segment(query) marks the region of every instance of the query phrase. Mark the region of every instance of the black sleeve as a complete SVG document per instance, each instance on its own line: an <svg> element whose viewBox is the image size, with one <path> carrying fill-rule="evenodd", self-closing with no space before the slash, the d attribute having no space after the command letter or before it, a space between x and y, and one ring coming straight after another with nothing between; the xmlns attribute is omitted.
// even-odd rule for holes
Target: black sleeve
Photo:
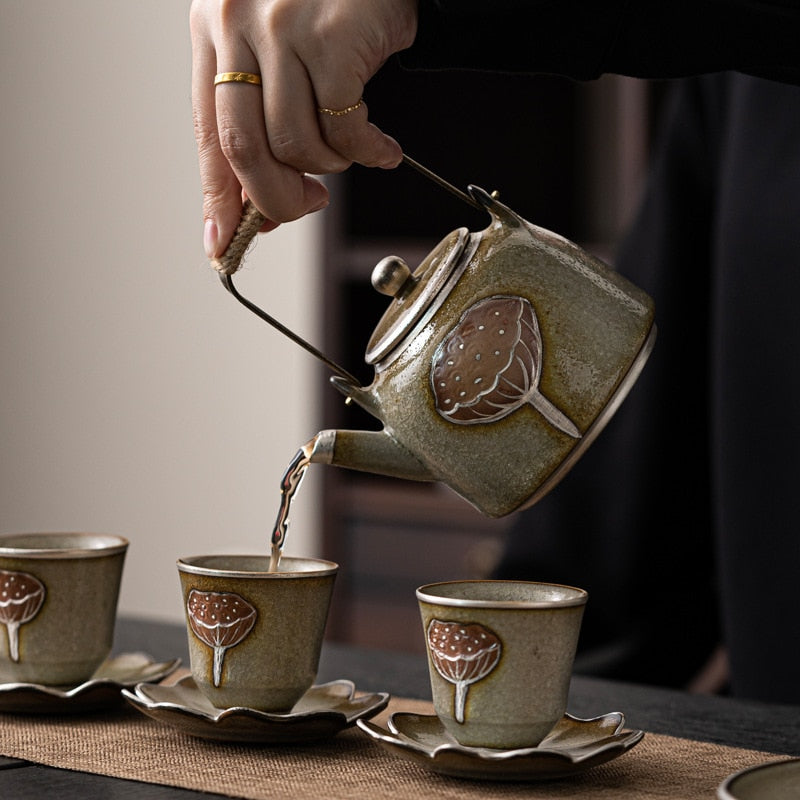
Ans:
<svg viewBox="0 0 800 800"><path fill-rule="evenodd" d="M400 57L407 67L434 69L465 69L554 74L587 81L608 72L642 78L674 78L729 70L800 85L800 1L791 0L491 0L420 0L418 36L413 46Z"/></svg>

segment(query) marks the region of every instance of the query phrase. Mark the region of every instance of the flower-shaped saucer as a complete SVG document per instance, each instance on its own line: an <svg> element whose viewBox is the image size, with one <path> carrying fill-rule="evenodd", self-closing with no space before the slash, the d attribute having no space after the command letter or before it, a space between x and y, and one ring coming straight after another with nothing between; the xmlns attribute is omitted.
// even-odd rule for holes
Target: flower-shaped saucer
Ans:
<svg viewBox="0 0 800 800"><path fill-rule="evenodd" d="M84 713L113 708L122 704L121 690L148 681L159 681L171 674L180 664L180 659L157 663L148 655L141 653L125 653L105 660L89 680L76 686L52 686L21 682L0 684L0 712L15 713L45 713L49 714Z"/></svg>
<svg viewBox="0 0 800 800"><path fill-rule="evenodd" d="M462 746L448 733L436 715L421 715L405 712L396 712L389 717L389 732L370 722L359 721L358 726L386 749L444 775L473 779L520 781L545 780L573 775L613 759L630 749L643 738L643 730L624 730L624 715L616 711L591 719L580 719L567 714L561 720L537 747L504 750Z"/></svg>
<svg viewBox="0 0 800 800"><path fill-rule="evenodd" d="M307 743L331 737L360 719L372 717L387 706L390 696L386 693L374 693L355 696L355 685L347 679L312 686L290 711L285 713L265 712L243 707L223 709L214 707L197 687L191 676L187 676L171 686L143 684L137 685L134 692L127 690L122 693L130 703L145 714L190 735L210 740L267 744Z"/></svg>

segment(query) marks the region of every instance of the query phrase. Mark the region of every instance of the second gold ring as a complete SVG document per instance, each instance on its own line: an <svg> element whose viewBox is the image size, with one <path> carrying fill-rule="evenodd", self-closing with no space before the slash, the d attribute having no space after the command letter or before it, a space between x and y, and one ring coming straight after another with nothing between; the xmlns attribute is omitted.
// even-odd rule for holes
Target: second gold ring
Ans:
<svg viewBox="0 0 800 800"><path fill-rule="evenodd" d="M318 113L333 116L344 116L360 108L364 104L364 100L362 96L357 103L342 109L334 109L322 107L317 108Z"/></svg>

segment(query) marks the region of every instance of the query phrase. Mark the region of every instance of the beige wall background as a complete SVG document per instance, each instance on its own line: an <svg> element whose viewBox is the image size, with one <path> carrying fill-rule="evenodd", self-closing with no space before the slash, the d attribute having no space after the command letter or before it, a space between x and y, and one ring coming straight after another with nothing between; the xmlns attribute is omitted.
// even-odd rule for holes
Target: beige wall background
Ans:
<svg viewBox="0 0 800 800"><path fill-rule="evenodd" d="M0 0L0 240L3 282L0 291L0 531L81 530L119 533L131 539L119 612L177 621L181 614L175 558L210 551L255 552L265 549L277 509L279 480L291 456L318 430L312 384L317 367L312 358L241 307L225 292L205 260L201 244L201 203L191 120L188 2L81 0ZM290 224L259 240L237 285L303 336L315 341L317 220ZM315 476L310 469L294 511L286 553L318 555Z"/></svg>

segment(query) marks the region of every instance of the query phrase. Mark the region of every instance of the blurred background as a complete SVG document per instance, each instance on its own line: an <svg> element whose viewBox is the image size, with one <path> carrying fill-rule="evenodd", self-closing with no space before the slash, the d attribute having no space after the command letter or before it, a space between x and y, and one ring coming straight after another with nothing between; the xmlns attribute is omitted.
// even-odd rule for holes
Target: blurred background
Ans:
<svg viewBox="0 0 800 800"><path fill-rule="evenodd" d="M177 621L182 614L175 561L179 556L214 551L258 552L266 549L277 509L279 480L294 452L315 433L317 396L312 359L241 307L222 287L202 251L202 210L191 117L188 3L21 0L0 2L0 184L4 198L0 230L4 276L0 293L0 531L80 530L118 533L130 539L119 612ZM318 338L318 220L307 220L262 237L249 256L239 286L307 338ZM286 552L313 556L319 549L315 476L310 470L295 511Z"/></svg>
<svg viewBox="0 0 800 800"><path fill-rule="evenodd" d="M295 451L321 428L376 426L327 385L327 370L237 304L223 289L202 255L201 201L191 120L188 3L6 0L0 3L0 178L4 200L0 229L5 274L0 302L0 531L79 530L118 532L131 540L120 605L120 613L178 621L182 613L174 562L178 556L213 551L256 552L266 548L277 508L279 479ZM533 223L556 230L613 263L615 246L635 207L645 172L659 86L610 76L586 85L552 77L406 73L389 63L366 89L371 118L400 141L407 153L461 188L472 182L492 192ZM421 648L414 587L432 580L487 575L495 564L511 520L487 520L442 486L416 484L312 466L295 505L286 553L330 557L341 564L327 635L342 641L412 650ZM363 368L364 347L387 302L368 285L376 261L393 252L414 267L454 227L484 228L488 219L405 167L386 172L356 168L329 180L333 201L328 210L259 238L236 285L246 295L368 383L372 372Z"/></svg>

